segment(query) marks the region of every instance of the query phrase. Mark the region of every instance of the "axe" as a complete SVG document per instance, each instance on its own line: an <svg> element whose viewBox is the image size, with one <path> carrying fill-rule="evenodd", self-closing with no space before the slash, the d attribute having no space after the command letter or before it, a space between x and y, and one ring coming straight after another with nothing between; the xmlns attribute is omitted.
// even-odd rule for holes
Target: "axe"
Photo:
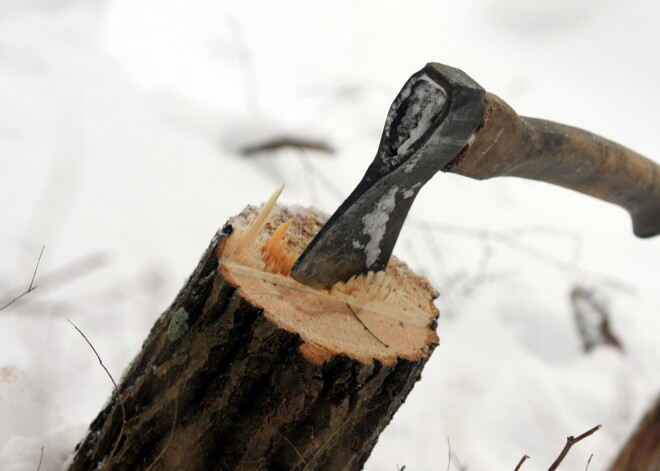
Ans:
<svg viewBox="0 0 660 471"><path fill-rule="evenodd" d="M463 71L437 63L429 63L409 79L396 97L388 113L376 156L358 185L330 218L296 261L290 275L301 283L318 288L326 288L357 275L385 269L407 214L420 188L439 171L454 173L481 180L499 176L513 176L553 183L623 207L631 215L634 233L639 237L651 237L660 233L660 166L629 149L589 132L554 122L520 116L500 98L487 92Z"/></svg>

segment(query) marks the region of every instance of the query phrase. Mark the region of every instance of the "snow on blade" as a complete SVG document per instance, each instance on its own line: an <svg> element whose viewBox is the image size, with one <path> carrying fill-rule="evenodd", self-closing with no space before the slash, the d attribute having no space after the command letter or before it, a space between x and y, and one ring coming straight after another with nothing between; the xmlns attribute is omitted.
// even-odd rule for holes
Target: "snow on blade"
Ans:
<svg viewBox="0 0 660 471"><path fill-rule="evenodd" d="M369 270L377 260L380 254L380 243L385 233L387 223L391 213L395 206L395 197L398 190L398 186L393 186L377 203L375 209L362 218L363 226L363 234L368 235L370 239L365 248L366 258L366 265Z"/></svg>
<svg viewBox="0 0 660 471"><path fill-rule="evenodd" d="M394 125L390 132L390 151L397 156L401 156L430 129L433 122L443 111L446 102L447 94L441 86L426 75L422 75L417 82L408 85L401 95L405 100L395 109L391 111L391 121Z"/></svg>

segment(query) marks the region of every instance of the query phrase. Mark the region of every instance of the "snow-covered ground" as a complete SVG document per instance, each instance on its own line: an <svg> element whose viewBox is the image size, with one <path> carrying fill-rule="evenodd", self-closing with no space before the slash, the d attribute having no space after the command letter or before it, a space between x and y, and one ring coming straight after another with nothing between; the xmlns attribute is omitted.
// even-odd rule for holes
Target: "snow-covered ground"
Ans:
<svg viewBox="0 0 660 471"><path fill-rule="evenodd" d="M173 298L218 227L248 203L259 203L285 182L283 201L332 211L356 184L374 155L389 105L407 78L430 60L457 66L521 113L567 123L607 136L657 160L660 53L660 3L649 0L536 0L429 2L127 0L1 0L0 5L0 198L3 220L0 230L0 301L26 290L42 245L47 245L35 280L39 288L0 314L0 470L35 470L44 446L42 471L59 470L110 393L112 386L87 345L66 319L72 319L92 341L116 379L138 350L152 323ZM578 434L601 422L604 429L573 448L562 469L582 469L593 452L590 471L604 470L660 387L660 239L638 240L632 235L628 216L621 209L550 185L505 178L482 182L439 174L420 194L395 252L430 278L441 293L440 343L417 386L379 441L367 465L367 470L445 470L450 438L453 461L474 470L512 470L523 454L531 455L523 470L546 470L570 434ZM626 350L603 347L582 353L568 295L575 285L589 286L608 302L612 328ZM283 149L265 156L243 157L236 150L267 137L282 134L325 140L337 150L334 155Z"/></svg>

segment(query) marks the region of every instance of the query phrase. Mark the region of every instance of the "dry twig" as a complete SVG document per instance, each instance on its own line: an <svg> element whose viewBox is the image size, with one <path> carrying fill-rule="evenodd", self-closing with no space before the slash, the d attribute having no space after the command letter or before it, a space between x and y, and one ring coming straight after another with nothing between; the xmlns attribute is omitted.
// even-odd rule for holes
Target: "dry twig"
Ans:
<svg viewBox="0 0 660 471"><path fill-rule="evenodd" d="M114 387L114 391L117 396L117 399L120 405L122 416L122 424L112 450L108 458L108 459L114 455L116 451L123 433L126 422L126 413L123 400L120 395L117 384L109 371L103 362L100 356L91 342L85 335L71 320L67 319L67 320L79 333L84 339L93 351L102 367L111 381Z"/></svg>
<svg viewBox="0 0 660 471"><path fill-rule="evenodd" d="M172 439L174 432L178 415L178 397L175 397L174 402L174 407L172 423L170 434L166 443L161 451L146 469L145 471L150 471L153 467L160 459L168 449Z"/></svg>
<svg viewBox="0 0 660 471"><path fill-rule="evenodd" d="M515 471L519 471L522 465L526 460L530 458L529 456L525 454L521 459L514 470Z"/></svg>
<svg viewBox="0 0 660 471"><path fill-rule="evenodd" d="M548 471L553 471L557 469L563 460L567 455L573 445L578 442L591 435L602 428L602 425L598 425L577 437L569 436L566 443L560 454L553 464L549 467Z"/></svg>
<svg viewBox="0 0 660 471"><path fill-rule="evenodd" d="M259 153L272 152L272 151L284 148L296 148L312 150L331 154L335 152L333 148L324 141L293 137L286 137L280 137L257 144L244 147L240 152L245 156L251 156Z"/></svg>
<svg viewBox="0 0 660 471"><path fill-rule="evenodd" d="M42 248L34 270L33 275L28 288L22 293L8 302L0 308L0 312L5 309L20 299L24 296L34 291L37 287L34 282L39 265L43 252L45 248L45 244Z"/></svg>

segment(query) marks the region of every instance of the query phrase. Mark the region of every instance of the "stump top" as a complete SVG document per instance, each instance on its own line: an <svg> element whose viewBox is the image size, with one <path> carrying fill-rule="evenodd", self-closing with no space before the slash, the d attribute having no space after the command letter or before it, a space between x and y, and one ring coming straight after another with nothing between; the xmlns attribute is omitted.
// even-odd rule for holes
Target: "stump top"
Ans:
<svg viewBox="0 0 660 471"><path fill-rule="evenodd" d="M425 278L414 273L401 261L393 257L385 271L354 278L345 283L338 283L328 290L314 289L298 283L290 277L289 272L293 263L327 219L326 215L314 209L290 208L274 204L279 192L260 209L250 206L227 223L231 226L231 234L221 237L218 246L219 272L250 303L263 309L265 317L283 329L299 335L304 342L300 350L306 359L317 364L323 363L335 355L344 355L368 364L376 360L391 366L399 358L416 361L426 358L438 341L434 326L439 313L433 303L437 293Z"/></svg>

